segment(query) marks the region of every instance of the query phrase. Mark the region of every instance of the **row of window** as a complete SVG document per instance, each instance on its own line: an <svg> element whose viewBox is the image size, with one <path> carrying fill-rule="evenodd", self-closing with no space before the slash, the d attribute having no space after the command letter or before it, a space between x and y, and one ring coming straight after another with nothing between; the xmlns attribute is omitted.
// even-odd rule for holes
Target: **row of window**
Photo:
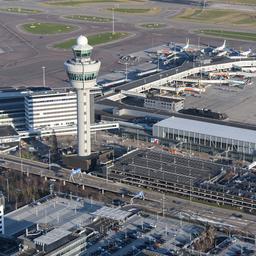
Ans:
<svg viewBox="0 0 256 256"><path fill-rule="evenodd" d="M77 99L76 95L71 96L73 97L70 97L66 96L68 97L63 96L63 98L56 97L54 98L43 98L40 100L36 100L28 102L29 101L25 101L25 105L27 105L29 107L34 105L38 105L38 103L50 103L48 102L60 103L67 101L74 101L74 103Z"/></svg>
<svg viewBox="0 0 256 256"><path fill-rule="evenodd" d="M219 146L223 145L236 146L242 148L255 148L256 146L254 143L247 142L243 141L240 141L232 139L224 138L213 136L196 133L185 131L180 131L178 134L178 130L174 129L174 132L168 131L165 132L164 137L168 139L173 139L178 140L183 139L186 141L195 141L195 142L200 144L209 143L214 143Z"/></svg>
<svg viewBox="0 0 256 256"><path fill-rule="evenodd" d="M91 55L91 51L85 51L79 50L75 50L74 53L77 58L89 57Z"/></svg>
<svg viewBox="0 0 256 256"><path fill-rule="evenodd" d="M68 76L70 80L79 81L84 81L96 79L96 73L90 73L80 74L68 73Z"/></svg>
<svg viewBox="0 0 256 256"><path fill-rule="evenodd" d="M66 122L67 121L76 121L76 117L75 119L73 116L69 116L64 119L57 119L56 117L54 121L53 119L40 121L34 120L29 120L29 124L33 125L31 124L37 125L47 123L51 123L55 121L59 121L58 122L62 121Z"/></svg>

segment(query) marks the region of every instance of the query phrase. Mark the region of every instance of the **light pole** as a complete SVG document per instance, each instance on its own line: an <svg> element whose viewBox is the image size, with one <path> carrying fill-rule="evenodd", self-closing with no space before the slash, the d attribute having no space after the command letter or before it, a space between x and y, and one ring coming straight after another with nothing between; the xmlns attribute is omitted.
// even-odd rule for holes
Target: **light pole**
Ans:
<svg viewBox="0 0 256 256"><path fill-rule="evenodd" d="M7 191L7 197L8 203L10 201L9 188L9 180L7 177L6 181Z"/></svg>
<svg viewBox="0 0 256 256"><path fill-rule="evenodd" d="M43 87L47 86L46 85L45 80L45 66L42 66L43 76Z"/></svg>
<svg viewBox="0 0 256 256"><path fill-rule="evenodd" d="M128 62L125 63L126 67L125 76L126 74L125 78L126 82L128 81Z"/></svg>
<svg viewBox="0 0 256 256"><path fill-rule="evenodd" d="M158 52L157 57L158 55L157 68L158 73L160 69L160 54Z"/></svg>
<svg viewBox="0 0 256 256"><path fill-rule="evenodd" d="M19 140L19 151L20 163L21 171L23 174L23 166L22 153L21 144L21 140Z"/></svg>
<svg viewBox="0 0 256 256"><path fill-rule="evenodd" d="M49 148L48 155L48 164L49 166L48 165L50 171L51 169L51 151Z"/></svg>
<svg viewBox="0 0 256 256"><path fill-rule="evenodd" d="M115 5L112 9L112 35L116 34L115 33L115 13L114 15Z"/></svg>

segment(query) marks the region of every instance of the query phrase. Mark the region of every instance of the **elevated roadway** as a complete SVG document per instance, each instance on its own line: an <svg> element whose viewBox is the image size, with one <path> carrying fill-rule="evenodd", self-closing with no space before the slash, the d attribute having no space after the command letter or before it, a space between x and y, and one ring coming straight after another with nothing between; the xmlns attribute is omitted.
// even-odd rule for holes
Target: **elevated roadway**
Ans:
<svg viewBox="0 0 256 256"><path fill-rule="evenodd" d="M176 67L169 70L163 71L159 73L151 75L147 77L133 81L123 85L121 85L115 88L115 93L108 95L100 97L95 101L99 102L106 98L113 101L117 101L122 99L126 97L123 93L122 95L121 90L139 93L149 90L153 87L160 86L164 84L170 83L177 80L183 79L192 75L197 74L201 72L205 72L230 69L235 66L236 67L245 67L252 68L256 67L256 59L251 59L235 61L230 59L225 58L221 58L214 61L209 65L200 65L199 67L195 67L194 63L189 61L182 62L182 65Z"/></svg>

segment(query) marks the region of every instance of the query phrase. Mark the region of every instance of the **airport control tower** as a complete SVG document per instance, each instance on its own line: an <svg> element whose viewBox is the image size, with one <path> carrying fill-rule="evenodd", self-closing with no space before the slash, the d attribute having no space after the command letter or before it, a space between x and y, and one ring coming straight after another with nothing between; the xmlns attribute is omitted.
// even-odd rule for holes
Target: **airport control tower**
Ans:
<svg viewBox="0 0 256 256"><path fill-rule="evenodd" d="M78 130L77 128L78 144L78 156L89 156L91 153L91 133L90 129L91 125L91 113L93 113L91 106L92 105L90 92L96 85L96 79L100 68L101 62L92 60L90 59L93 47L88 44L88 39L84 36L80 35L77 39L77 44L72 47L74 58L67 60L64 64L71 86L74 87L77 93L77 111L78 109L77 118L77 122ZM65 110L62 111L65 113Z"/></svg>

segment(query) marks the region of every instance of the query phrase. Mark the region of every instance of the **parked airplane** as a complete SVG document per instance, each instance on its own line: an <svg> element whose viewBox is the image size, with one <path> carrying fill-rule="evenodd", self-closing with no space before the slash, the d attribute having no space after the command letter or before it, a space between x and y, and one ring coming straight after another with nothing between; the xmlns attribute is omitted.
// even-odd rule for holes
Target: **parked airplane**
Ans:
<svg viewBox="0 0 256 256"><path fill-rule="evenodd" d="M240 55L248 57L252 52L252 50L250 49L247 51L240 52Z"/></svg>
<svg viewBox="0 0 256 256"><path fill-rule="evenodd" d="M252 50L250 49L247 51L241 52L243 51L239 51L232 49L229 51L231 52L228 57L231 59L245 59L249 57L250 54L251 56Z"/></svg>
<svg viewBox="0 0 256 256"><path fill-rule="evenodd" d="M226 41L225 39L223 45L214 49L213 48L213 53L217 53L225 50L226 46Z"/></svg>
<svg viewBox="0 0 256 256"><path fill-rule="evenodd" d="M218 52L217 56L219 57L227 55L228 52L226 51L221 51L219 52Z"/></svg>

